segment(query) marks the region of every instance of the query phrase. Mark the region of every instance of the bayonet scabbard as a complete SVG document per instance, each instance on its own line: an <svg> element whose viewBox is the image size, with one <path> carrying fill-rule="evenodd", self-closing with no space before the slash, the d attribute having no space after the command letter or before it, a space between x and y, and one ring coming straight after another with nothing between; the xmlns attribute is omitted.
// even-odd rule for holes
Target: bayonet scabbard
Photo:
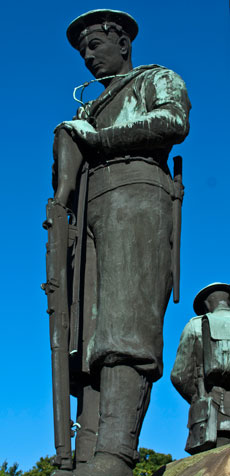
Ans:
<svg viewBox="0 0 230 476"><path fill-rule="evenodd" d="M180 253L181 231L181 209L184 192L184 187L182 183L182 156L174 157L174 185L173 208L173 299L175 303L178 303L180 298Z"/></svg>

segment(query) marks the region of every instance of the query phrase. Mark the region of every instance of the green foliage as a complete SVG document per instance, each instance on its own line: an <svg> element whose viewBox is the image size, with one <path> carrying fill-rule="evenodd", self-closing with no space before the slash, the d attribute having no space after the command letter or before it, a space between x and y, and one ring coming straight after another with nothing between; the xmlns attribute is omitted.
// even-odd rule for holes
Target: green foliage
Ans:
<svg viewBox="0 0 230 476"><path fill-rule="evenodd" d="M172 461L172 457L170 454L166 455L165 454L157 453L153 450L144 448L140 448L139 451L140 456L140 460L137 464L133 472L134 476L152 476L153 473L162 466L167 464L171 462Z"/></svg>
<svg viewBox="0 0 230 476"><path fill-rule="evenodd" d="M32 469L24 473L23 472L22 470L18 470L18 463L14 463L14 465L8 468L8 464L5 460L0 467L0 476L50 476L52 472L53 472L55 468L51 463L52 458L51 458L47 456L45 458L41 457L39 461L32 467Z"/></svg>
<svg viewBox="0 0 230 476"><path fill-rule="evenodd" d="M50 476L53 471L54 471L55 467L51 465L51 458L47 456L45 458L41 457L39 461L32 467L32 469L24 473L23 472L23 476Z"/></svg>
<svg viewBox="0 0 230 476"><path fill-rule="evenodd" d="M140 458L140 462L136 466L133 472L133 476L151 476L157 469L166 464L172 462L172 456L159 453L157 453L153 450L144 448L139 448ZM8 464L5 460L0 467L0 476L50 476L53 471L54 471L55 467L51 465L52 458L46 456L45 458L41 457L39 461L28 471L24 473L20 470L18 470L18 463L14 463L14 465L8 468Z"/></svg>
<svg viewBox="0 0 230 476"><path fill-rule="evenodd" d="M14 463L13 466L12 466L8 468L8 462L6 461L4 461L0 467L0 476L21 476L22 472L21 470L18 470L18 463Z"/></svg>

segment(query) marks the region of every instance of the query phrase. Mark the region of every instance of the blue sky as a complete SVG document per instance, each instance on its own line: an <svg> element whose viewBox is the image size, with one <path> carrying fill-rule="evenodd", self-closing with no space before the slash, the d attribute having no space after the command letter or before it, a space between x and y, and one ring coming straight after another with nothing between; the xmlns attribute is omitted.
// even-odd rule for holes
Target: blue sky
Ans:
<svg viewBox="0 0 230 476"><path fill-rule="evenodd" d="M153 388L151 404L141 434L140 445L181 458L185 456L184 448L187 435L186 429L188 406L174 389L169 379L181 333L188 319L194 315L192 304L196 293L204 286L214 281L230 282L229 261L229 238L230 234L229 211L230 196L229 189L230 174L229 157L229 110L230 106L229 85L229 9L227 0L164 0L151 2L124 0L80 3L70 0L66 2L55 0L33 2L3 2L0 33L2 46L1 101L1 154L2 158L1 207L1 325L0 463L6 458L11 465L16 460L23 470L27 470L42 456L54 454L52 413L51 373L48 326L45 296L40 289L40 283L45 281L45 250L46 234L41 225L45 217L45 207L48 197L52 196L51 177L53 129L58 122L72 118L77 106L72 97L73 88L91 78L79 55L67 42L65 31L70 21L83 12L97 8L121 9L133 15L139 25L139 34L133 44L133 65L156 63L169 67L181 75L186 82L192 106L190 135L183 144L174 148L169 163L171 167L173 155L182 154L184 163L183 176L185 187L183 215L181 262L181 302L177 306L170 302L165 318L164 337L164 376ZM98 87L92 84L84 97L93 98L98 94Z"/></svg>

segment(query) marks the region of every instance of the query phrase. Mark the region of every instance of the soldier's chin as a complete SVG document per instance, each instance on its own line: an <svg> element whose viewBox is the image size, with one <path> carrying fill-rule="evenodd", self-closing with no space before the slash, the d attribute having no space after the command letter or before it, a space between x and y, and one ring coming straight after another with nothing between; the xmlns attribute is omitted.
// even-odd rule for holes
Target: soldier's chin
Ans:
<svg viewBox="0 0 230 476"><path fill-rule="evenodd" d="M103 78L101 77L107 76L107 73L103 67L99 67L97 68L96 68L92 71L91 71L93 75L96 79Z"/></svg>

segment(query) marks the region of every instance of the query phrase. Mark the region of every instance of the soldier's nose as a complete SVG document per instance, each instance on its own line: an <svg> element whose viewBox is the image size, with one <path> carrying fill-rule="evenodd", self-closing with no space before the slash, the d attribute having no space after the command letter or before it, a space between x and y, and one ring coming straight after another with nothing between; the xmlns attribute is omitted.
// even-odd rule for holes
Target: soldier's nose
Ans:
<svg viewBox="0 0 230 476"><path fill-rule="evenodd" d="M87 54L89 55L85 55L85 64L88 69L90 66L91 66L94 59L94 56L91 54Z"/></svg>

